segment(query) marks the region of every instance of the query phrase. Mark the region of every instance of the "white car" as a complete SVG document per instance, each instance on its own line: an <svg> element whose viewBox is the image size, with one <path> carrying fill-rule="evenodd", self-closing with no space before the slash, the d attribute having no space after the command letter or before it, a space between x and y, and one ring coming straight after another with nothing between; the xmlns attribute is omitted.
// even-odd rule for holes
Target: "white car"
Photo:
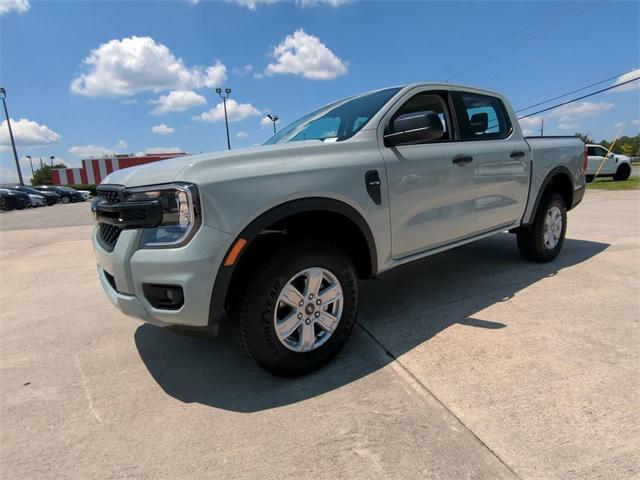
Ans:
<svg viewBox="0 0 640 480"><path fill-rule="evenodd" d="M42 206L46 206L47 204L45 197L41 195L32 194L28 193L31 203L31 207L35 208L36 207Z"/></svg>
<svg viewBox="0 0 640 480"><path fill-rule="evenodd" d="M84 190L77 190L83 197L85 201L88 201L91 197L92 195L90 191Z"/></svg>
<svg viewBox="0 0 640 480"><path fill-rule="evenodd" d="M631 160L628 156L612 153L608 154L608 150L600 145L592 144L587 144L588 158L588 165L586 175L587 182L592 182L597 171L599 177L613 177L614 180L619 181L628 179L631 173Z"/></svg>

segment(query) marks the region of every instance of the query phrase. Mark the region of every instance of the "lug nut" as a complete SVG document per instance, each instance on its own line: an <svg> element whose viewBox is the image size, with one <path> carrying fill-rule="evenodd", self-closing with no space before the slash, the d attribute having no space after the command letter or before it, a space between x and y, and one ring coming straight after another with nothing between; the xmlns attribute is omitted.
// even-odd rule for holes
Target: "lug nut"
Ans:
<svg viewBox="0 0 640 480"><path fill-rule="evenodd" d="M308 317L305 321L305 322L308 326L310 324L310 320Z"/></svg>
<svg viewBox="0 0 640 480"><path fill-rule="evenodd" d="M297 318L300 319L301 319L303 315L300 313L298 313Z"/></svg>
<svg viewBox="0 0 640 480"><path fill-rule="evenodd" d="M312 298L313 300L314 295L313 294L309 294L308 298L311 300Z"/></svg>
<svg viewBox="0 0 640 480"><path fill-rule="evenodd" d="M321 299L318 299L316 302L317 305L320 305L321 303Z"/></svg>
<svg viewBox="0 0 640 480"><path fill-rule="evenodd" d="M301 300L299 303L299 306L303 306L304 305L304 301Z"/></svg>
<svg viewBox="0 0 640 480"><path fill-rule="evenodd" d="M320 312L315 312L315 316L316 318L320 316Z"/></svg>

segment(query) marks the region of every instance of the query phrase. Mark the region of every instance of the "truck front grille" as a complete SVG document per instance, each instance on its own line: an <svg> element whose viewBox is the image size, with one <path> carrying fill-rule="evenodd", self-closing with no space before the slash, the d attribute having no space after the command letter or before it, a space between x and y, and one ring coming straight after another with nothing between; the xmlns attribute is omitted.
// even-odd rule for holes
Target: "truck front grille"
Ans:
<svg viewBox="0 0 640 480"><path fill-rule="evenodd" d="M100 222L98 225L98 238L99 242L104 249L109 252L113 251L122 230L117 226ZM111 204L118 203L121 199L121 190L125 187L113 185L100 185L97 189L97 195L101 201Z"/></svg>

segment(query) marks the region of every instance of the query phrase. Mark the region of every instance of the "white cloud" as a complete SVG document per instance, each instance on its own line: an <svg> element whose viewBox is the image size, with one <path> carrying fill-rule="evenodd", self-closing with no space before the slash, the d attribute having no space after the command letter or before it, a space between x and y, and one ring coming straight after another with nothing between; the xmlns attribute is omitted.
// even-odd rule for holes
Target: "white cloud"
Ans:
<svg viewBox="0 0 640 480"><path fill-rule="evenodd" d="M632 120L631 124L635 126L640 126L640 119L634 119L636 120Z"/></svg>
<svg viewBox="0 0 640 480"><path fill-rule="evenodd" d="M0 0L0 16L12 12L22 13L26 13L30 8L30 4L29 0Z"/></svg>
<svg viewBox="0 0 640 480"><path fill-rule="evenodd" d="M264 78L264 75L260 73L257 73L257 72L253 74L253 77L256 79L260 80Z"/></svg>
<svg viewBox="0 0 640 480"><path fill-rule="evenodd" d="M240 76L244 76L252 72L253 70L253 65L249 64L248 64L243 67L239 68L233 68L232 71L235 74Z"/></svg>
<svg viewBox="0 0 640 480"><path fill-rule="evenodd" d="M282 43L275 47L272 54L277 63L270 63L265 70L268 75L279 74L288 74L301 75L306 78L316 80L330 80L347 72L347 65L339 58L316 37L305 33L303 29L298 29L293 34L286 37Z"/></svg>
<svg viewBox="0 0 640 480"><path fill-rule="evenodd" d="M272 124L272 120L271 120L266 116L260 120L260 125L265 126L271 126Z"/></svg>
<svg viewBox="0 0 640 480"><path fill-rule="evenodd" d="M98 157L115 154L117 149L102 146L88 145L83 146L72 146L69 150L70 153L81 158Z"/></svg>
<svg viewBox="0 0 640 480"><path fill-rule="evenodd" d="M249 103L238 103L232 99L226 101L228 121L239 121L254 116L262 115L259 110ZM195 120L206 122L211 122L224 121L225 116L223 103L219 103L213 108L206 112L192 118Z"/></svg>
<svg viewBox="0 0 640 480"><path fill-rule="evenodd" d="M177 147L173 146L175 147L150 147L146 149L143 153L145 154L149 154L172 153L186 153L181 148Z"/></svg>
<svg viewBox="0 0 640 480"><path fill-rule="evenodd" d="M174 133L175 129L164 124L158 124L160 125L153 126L151 130L152 133L160 135L168 135Z"/></svg>
<svg viewBox="0 0 640 480"><path fill-rule="evenodd" d="M129 99L119 102L123 105L134 105L138 103L139 102L135 99Z"/></svg>
<svg viewBox="0 0 640 480"><path fill-rule="evenodd" d="M247 133L243 131L239 131L237 134L237 138L239 139L243 139L248 137L248 133Z"/></svg>
<svg viewBox="0 0 640 480"><path fill-rule="evenodd" d="M31 147L54 144L59 142L61 138L60 134L52 130L45 125L41 125L34 121L23 118L17 121L11 118L11 126L16 146L25 147ZM0 149L5 150L10 148L11 144L7 123L5 119L0 125Z"/></svg>
<svg viewBox="0 0 640 480"><path fill-rule="evenodd" d="M71 84L71 91L76 94L91 96L124 96L146 91L176 90L218 86L227 78L225 66L217 60L213 66L206 67L196 66L188 69L181 58L175 57L169 48L149 37L138 37L134 36L120 40L115 39L103 44L91 51L88 57L83 61L86 71L74 79Z"/></svg>
<svg viewBox="0 0 640 480"><path fill-rule="evenodd" d="M117 148L119 149L123 149L127 148L128 145L127 145L126 141L122 140L119 140L117 143Z"/></svg>
<svg viewBox="0 0 640 480"><path fill-rule="evenodd" d="M640 68L639 68L632 71L622 75L617 79L615 85L617 85L635 78L640 78ZM633 82L629 83L620 87L615 88L611 91L615 92L628 91L636 90L640 90L640 80Z"/></svg>
<svg viewBox="0 0 640 480"><path fill-rule="evenodd" d="M206 104L207 102L204 96L200 95L193 91L187 90L180 90L176 91L172 91L165 95L160 96L157 100L152 100L148 103L158 105L150 112L155 115L158 115L170 112L181 112L194 107Z"/></svg>
<svg viewBox="0 0 640 480"><path fill-rule="evenodd" d="M248 8L252 10L256 9L257 5L263 4L265 5L277 3L282 0L227 0Z"/></svg>
<svg viewBox="0 0 640 480"><path fill-rule="evenodd" d="M577 124L573 123L564 123L560 122L562 123L558 123L557 127L560 129L567 130L574 130L578 128L580 126Z"/></svg>
<svg viewBox="0 0 640 480"><path fill-rule="evenodd" d="M319 5L329 5L333 7L338 7L350 2L352 0L296 0L295 4L301 7L307 7ZM269 5L279 3L284 0L226 0L256 11L257 5ZM193 5L197 4L201 0L189 0Z"/></svg>
<svg viewBox="0 0 640 480"><path fill-rule="evenodd" d="M525 136L540 135L540 128L542 120L542 117L528 117L519 120L520 125Z"/></svg>
<svg viewBox="0 0 640 480"><path fill-rule="evenodd" d="M296 4L302 7L309 7L323 4L328 5L334 7L338 7L350 2L350 0L296 0Z"/></svg>
<svg viewBox="0 0 640 480"><path fill-rule="evenodd" d="M618 128L623 128L625 124L623 123L625 122L619 122L615 124L614 123L614 128L620 129Z"/></svg>
<svg viewBox="0 0 640 480"><path fill-rule="evenodd" d="M613 108L614 104L610 102L596 102L586 101L584 102L567 104L552 111L549 115L551 117L558 118L561 123L566 123L579 118L584 118L595 117L604 111Z"/></svg>

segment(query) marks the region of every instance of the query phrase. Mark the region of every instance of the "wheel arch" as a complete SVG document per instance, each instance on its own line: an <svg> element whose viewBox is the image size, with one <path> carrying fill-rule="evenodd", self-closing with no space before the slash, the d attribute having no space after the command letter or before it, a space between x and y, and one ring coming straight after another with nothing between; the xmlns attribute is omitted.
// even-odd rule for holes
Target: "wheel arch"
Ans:
<svg viewBox="0 0 640 480"><path fill-rule="evenodd" d="M564 166L558 166L551 170L546 176L538 190L534 205L529 218L523 225L529 225L535 216L543 197L549 192L554 191L562 196L568 210L570 210L575 206L574 201L574 186L573 177L570 170Z"/></svg>
<svg viewBox="0 0 640 480"><path fill-rule="evenodd" d="M342 201L325 197L312 197L287 201L264 212L251 221L235 238L227 251L217 273L211 297L209 316L209 325L220 323L224 315L232 293L234 280L238 278L238 270L242 271L243 260L249 261L252 254L256 254L256 249L263 247L262 239L270 236L263 234L271 232L272 226L277 228L272 232L286 233L287 221L294 222L303 215L326 216L334 220L340 219L340 230L333 233L333 238L343 238L345 243L354 247L349 253L360 258L355 258L359 276L363 278L374 278L377 274L378 266L376 245L371 228L359 211ZM224 265L226 260L241 239L247 242L240 249L236 260L229 265Z"/></svg>

